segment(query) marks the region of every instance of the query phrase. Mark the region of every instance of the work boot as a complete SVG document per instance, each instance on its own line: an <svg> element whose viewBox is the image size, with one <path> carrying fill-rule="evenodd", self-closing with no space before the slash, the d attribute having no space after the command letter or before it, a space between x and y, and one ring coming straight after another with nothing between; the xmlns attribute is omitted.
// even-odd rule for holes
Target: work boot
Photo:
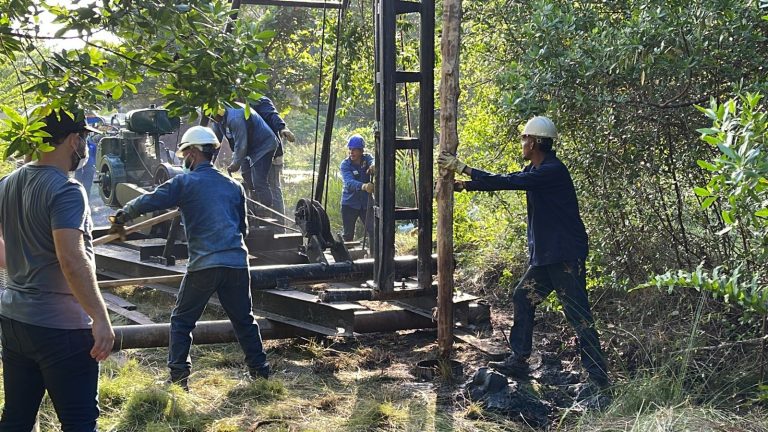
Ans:
<svg viewBox="0 0 768 432"><path fill-rule="evenodd" d="M188 377L189 376L177 377L171 376L166 382L168 385L175 384L182 388L185 392L189 392Z"/></svg>
<svg viewBox="0 0 768 432"><path fill-rule="evenodd" d="M264 379L268 379L270 374L270 367L268 363L267 363L259 367L253 368L249 368L249 374L252 379L262 378Z"/></svg>
<svg viewBox="0 0 768 432"><path fill-rule="evenodd" d="M505 375L520 378L525 378L528 374L528 365L527 358L518 355L514 352L502 361L496 362L489 362L487 366Z"/></svg>

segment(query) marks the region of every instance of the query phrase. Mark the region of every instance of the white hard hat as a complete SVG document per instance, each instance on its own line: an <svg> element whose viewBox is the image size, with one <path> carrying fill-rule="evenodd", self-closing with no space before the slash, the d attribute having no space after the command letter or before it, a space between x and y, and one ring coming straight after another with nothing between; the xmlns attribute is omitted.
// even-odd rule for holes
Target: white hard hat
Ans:
<svg viewBox="0 0 768 432"><path fill-rule="evenodd" d="M527 122L522 133L524 135L530 135L540 137L556 139L557 137L557 131L555 125L549 118L542 116L535 116Z"/></svg>
<svg viewBox="0 0 768 432"><path fill-rule="evenodd" d="M212 129L202 126L193 126L186 131L183 135L179 146L175 154L180 157L182 156L182 151L192 146L197 146L198 150L202 150L202 146L207 145L211 145L217 150L220 146L220 142Z"/></svg>

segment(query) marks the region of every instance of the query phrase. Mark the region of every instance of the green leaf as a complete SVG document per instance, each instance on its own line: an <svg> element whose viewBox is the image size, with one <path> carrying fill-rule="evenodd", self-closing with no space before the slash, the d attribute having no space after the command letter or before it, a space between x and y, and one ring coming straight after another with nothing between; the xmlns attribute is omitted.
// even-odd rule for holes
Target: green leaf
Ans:
<svg viewBox="0 0 768 432"><path fill-rule="evenodd" d="M107 91L113 89L116 85L117 87L118 83L114 81L106 81L96 86L96 89L102 91Z"/></svg>
<svg viewBox="0 0 768 432"><path fill-rule="evenodd" d="M717 197L711 196L703 200L703 201L701 205L702 209L707 209L716 201Z"/></svg>
<svg viewBox="0 0 768 432"><path fill-rule="evenodd" d="M717 146L720 151L724 154L731 159L735 160L739 160L740 159L738 155L729 147L721 143L718 143Z"/></svg>
<svg viewBox="0 0 768 432"><path fill-rule="evenodd" d="M120 99L123 94L123 89L121 86L117 85L112 90L112 96L113 100L117 100Z"/></svg>
<svg viewBox="0 0 768 432"><path fill-rule="evenodd" d="M712 194L711 193L708 189L699 187L695 187L694 189L694 193L698 196L703 197L708 197Z"/></svg>
<svg viewBox="0 0 768 432"><path fill-rule="evenodd" d="M715 135L720 133L720 130L711 128L703 128L695 130L703 135Z"/></svg>
<svg viewBox="0 0 768 432"><path fill-rule="evenodd" d="M763 209L756 211L754 214L759 217L768 217L768 208L763 208Z"/></svg>
<svg viewBox="0 0 768 432"><path fill-rule="evenodd" d="M727 211L728 210L724 210L722 211L721 212L721 216L726 224L731 225L733 224L733 220L731 217L731 212Z"/></svg>
<svg viewBox="0 0 768 432"><path fill-rule="evenodd" d="M266 30L259 33L254 36L257 39L263 40L267 40L270 39L276 35L276 31L272 30Z"/></svg>
<svg viewBox="0 0 768 432"><path fill-rule="evenodd" d="M697 160L697 165L702 168L709 171L716 171L718 167L713 164L706 161L701 160Z"/></svg>

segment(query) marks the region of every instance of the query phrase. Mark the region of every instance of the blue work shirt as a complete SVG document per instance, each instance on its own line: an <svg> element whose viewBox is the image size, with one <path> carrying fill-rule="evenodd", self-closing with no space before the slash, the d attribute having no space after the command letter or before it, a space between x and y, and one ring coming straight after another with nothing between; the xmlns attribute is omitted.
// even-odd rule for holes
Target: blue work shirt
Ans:
<svg viewBox="0 0 768 432"><path fill-rule="evenodd" d="M286 123L279 114L272 100L265 96L263 96L257 100L255 104L251 106L256 112L266 123L277 137L278 145L274 157L281 156L284 154L283 145L279 135L280 131L286 128Z"/></svg>
<svg viewBox="0 0 768 432"><path fill-rule="evenodd" d="M189 272L214 267L247 268L247 248L243 240L248 233L245 220L246 208L244 191L241 185L213 168L209 161L195 166L191 172L176 176L159 186L153 192L140 196L123 206L127 214L134 218L144 213L176 207L180 210L188 242L189 261L187 267Z"/></svg>
<svg viewBox="0 0 768 432"><path fill-rule="evenodd" d="M275 134L260 115L254 115L254 112L247 120L244 116L244 109L226 108L221 123L222 129L226 130L228 129L232 139L231 143L233 152L233 164L243 165L246 157L250 160L250 167L264 157L272 158L278 146L278 140Z"/></svg>
<svg viewBox="0 0 768 432"><path fill-rule="evenodd" d="M94 135L89 135L86 140L87 146L88 147L89 157L87 163L88 166L95 166L96 162L97 144L93 136Z"/></svg>
<svg viewBox="0 0 768 432"><path fill-rule="evenodd" d="M586 259L588 251L588 237L579 213L578 203L573 183L567 167L557 158L554 152L550 152L538 168L529 163L523 171L504 175L492 174L472 168L472 181L465 182L466 190L486 191L497 190L525 190L527 201L527 235L530 260L530 265L539 266L568 261Z"/></svg>
<svg viewBox="0 0 768 432"><path fill-rule="evenodd" d="M348 158L344 159L340 165L340 170L343 181L343 188L341 200L341 205L357 209L365 209L373 205L373 199L370 194L362 190L362 186L366 183L371 182L371 176L367 171L374 163L373 157L369 154L365 153L362 157L360 165L355 164Z"/></svg>

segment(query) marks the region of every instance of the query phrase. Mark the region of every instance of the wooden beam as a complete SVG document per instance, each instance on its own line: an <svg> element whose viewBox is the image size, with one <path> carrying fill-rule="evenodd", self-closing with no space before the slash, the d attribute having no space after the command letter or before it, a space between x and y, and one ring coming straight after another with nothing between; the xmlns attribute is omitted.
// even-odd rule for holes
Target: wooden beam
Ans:
<svg viewBox="0 0 768 432"><path fill-rule="evenodd" d="M173 210L173 211L166 213L160 215L130 226L125 228L125 235L148 228L157 224L174 218L180 214L179 210ZM93 246L105 244L118 239L122 236L118 234L109 234L93 240Z"/></svg>
<svg viewBox="0 0 768 432"><path fill-rule="evenodd" d="M111 288L134 285L162 284L167 283L180 283L184 276L182 273L177 275L159 276L140 278L133 278L112 280L102 281L98 281L98 285L100 289Z"/></svg>
<svg viewBox="0 0 768 432"><path fill-rule="evenodd" d="M451 357L453 342L453 291L454 285L453 276L454 270L453 247L453 189L454 173L447 170L440 170L436 193L438 217L437 227L438 283L437 319L438 325L438 345L442 358ZM439 150L456 154L458 145L457 118L457 109L459 90L459 73L460 29L462 4L461 0L443 0L443 22L441 44L442 63L441 68L440 101L440 127Z"/></svg>
<svg viewBox="0 0 768 432"><path fill-rule="evenodd" d="M105 300L105 302L108 310L119 315L124 317L128 319L132 322L138 324L144 325L153 324L157 324L147 316L137 311L130 311L123 308L110 302Z"/></svg>

